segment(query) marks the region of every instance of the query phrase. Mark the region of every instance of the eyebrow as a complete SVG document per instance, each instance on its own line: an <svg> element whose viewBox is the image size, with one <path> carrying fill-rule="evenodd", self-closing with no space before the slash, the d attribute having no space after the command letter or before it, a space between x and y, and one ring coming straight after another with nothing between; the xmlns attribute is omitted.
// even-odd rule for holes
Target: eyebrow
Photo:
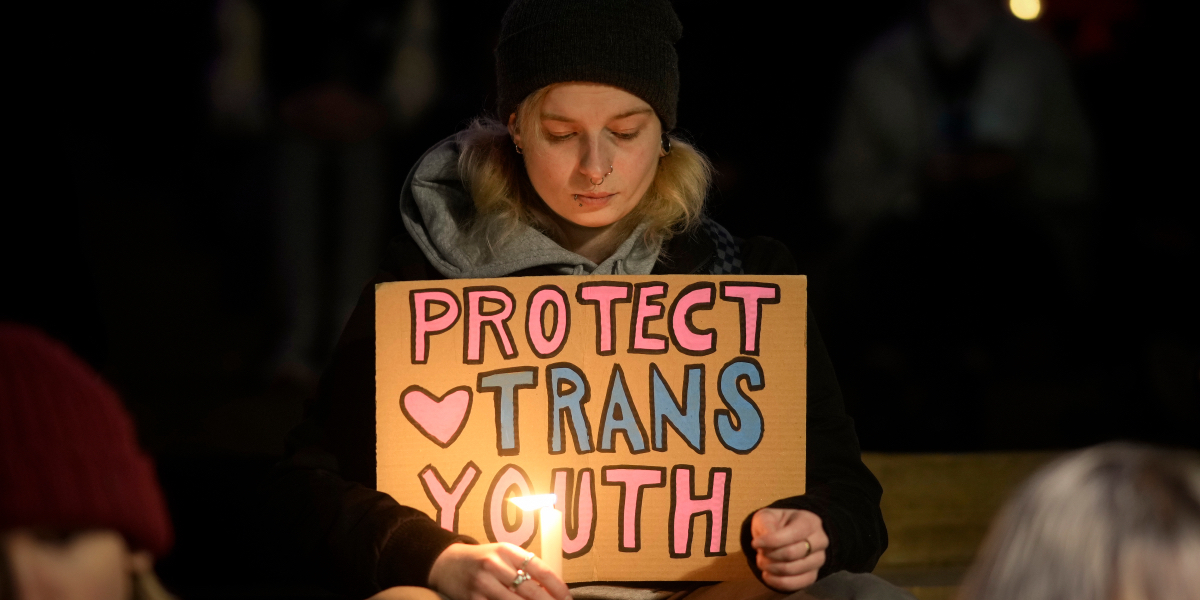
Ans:
<svg viewBox="0 0 1200 600"><path fill-rule="evenodd" d="M612 117L608 119L609 121L616 120L640 114L653 113L653 108L639 108L630 110ZM576 121L574 119L552 113L544 113L541 114L541 120L560 121L558 122L572 123Z"/></svg>

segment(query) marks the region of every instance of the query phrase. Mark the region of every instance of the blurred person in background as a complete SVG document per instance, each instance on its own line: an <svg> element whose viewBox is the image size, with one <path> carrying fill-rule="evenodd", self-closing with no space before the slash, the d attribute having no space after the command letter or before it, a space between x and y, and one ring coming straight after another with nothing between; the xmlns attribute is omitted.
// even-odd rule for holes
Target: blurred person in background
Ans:
<svg viewBox="0 0 1200 600"><path fill-rule="evenodd" d="M270 130L274 145L274 225L285 312L282 336L270 369L274 376L305 387L312 386L356 300L362 282L375 272L386 232L390 165L389 136L411 124L431 103L438 89L434 43L436 23L433 0L303 0L222 0L216 10L219 52L210 72L210 100L218 129L258 135Z"/></svg>
<svg viewBox="0 0 1200 600"><path fill-rule="evenodd" d="M1200 598L1200 457L1195 452L1172 451L1115 442L1073 453L1040 470L1019 490L997 517L960 591L959 600L1179 600Z"/></svg>
<svg viewBox="0 0 1200 600"><path fill-rule="evenodd" d="M915 427L865 433L885 447L911 450L899 436L920 440L949 434L953 448L966 449L986 438L972 426L985 420L976 411L996 373L1063 373L1064 340L1074 339L1068 327L1084 287L1083 232L1093 184L1093 141L1074 91L1065 58L1050 38L1006 12L998 0L925 0L917 17L880 38L853 69L827 168L829 212L842 226L846 242L834 284L836 336L849 345L848 396L864 413L896 415L876 421Z"/></svg>
<svg viewBox="0 0 1200 600"><path fill-rule="evenodd" d="M912 217L944 201L1018 203L1031 210L1050 212L1082 205L1091 194L1093 153L1091 136L1072 85L1065 57L1049 37L1006 13L997 0L925 0L919 17L882 37L855 66L828 168L830 210L836 219L858 235L888 217Z"/></svg>
<svg viewBox="0 0 1200 600"><path fill-rule="evenodd" d="M64 345L29 326L0 322L0 597L27 600L58 599L115 600L137 599L168 600L172 597L160 586L153 570L153 561L167 552L172 543L172 527L151 461L138 447L132 422L114 390Z"/></svg>

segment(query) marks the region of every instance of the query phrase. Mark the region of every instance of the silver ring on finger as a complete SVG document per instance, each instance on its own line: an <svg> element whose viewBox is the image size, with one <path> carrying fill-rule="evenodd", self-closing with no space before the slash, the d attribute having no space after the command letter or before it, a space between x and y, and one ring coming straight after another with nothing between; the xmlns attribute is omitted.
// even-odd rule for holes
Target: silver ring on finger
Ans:
<svg viewBox="0 0 1200 600"><path fill-rule="evenodd" d="M518 569L517 574L510 587L515 592L518 587L525 582L533 578L522 569Z"/></svg>
<svg viewBox="0 0 1200 600"><path fill-rule="evenodd" d="M811 542L807 539L803 540L806 545L806 553L800 558L806 558L811 554L813 549Z"/></svg>
<svg viewBox="0 0 1200 600"><path fill-rule="evenodd" d="M521 564L519 569L525 569L530 561L531 559L535 557L535 553L529 552Z"/></svg>

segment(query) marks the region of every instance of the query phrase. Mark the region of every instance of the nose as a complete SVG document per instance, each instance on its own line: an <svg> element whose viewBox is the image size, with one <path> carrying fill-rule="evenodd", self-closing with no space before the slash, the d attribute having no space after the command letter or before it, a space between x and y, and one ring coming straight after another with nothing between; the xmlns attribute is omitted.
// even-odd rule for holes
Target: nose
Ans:
<svg viewBox="0 0 1200 600"><path fill-rule="evenodd" d="M579 173L587 180L587 184L591 186L600 185L611 171L612 159L612 148L607 148L601 136L596 136L590 136L583 146L579 164Z"/></svg>

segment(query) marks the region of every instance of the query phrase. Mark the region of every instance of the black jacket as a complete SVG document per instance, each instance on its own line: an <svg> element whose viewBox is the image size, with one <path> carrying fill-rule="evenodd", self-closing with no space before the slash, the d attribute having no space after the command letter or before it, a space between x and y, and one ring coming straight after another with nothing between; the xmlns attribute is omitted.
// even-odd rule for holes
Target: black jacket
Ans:
<svg viewBox="0 0 1200 600"><path fill-rule="evenodd" d="M443 530L422 511L399 504L391 497L375 490L374 285L381 282L443 279L407 234L401 234L390 243L380 274L367 285L339 341L333 357L321 380L318 398L289 438L289 458L276 469L271 485L281 517L301 549L334 566L350 593L365 595L396 585L425 586L434 560L450 544L471 539ZM777 501L769 506L810 510L820 516L830 542L821 576L841 570L869 572L887 547L887 536L879 506L882 488L862 462L853 422L845 412L837 379L822 340L810 313L808 324L807 494ZM715 258L715 242L701 232L677 236L668 242L652 274L705 274ZM789 250L778 241L761 237L738 241L746 274L786 275L798 272ZM751 544L749 515L742 526L742 541L751 570L761 579ZM550 275L534 268L517 276Z"/></svg>

